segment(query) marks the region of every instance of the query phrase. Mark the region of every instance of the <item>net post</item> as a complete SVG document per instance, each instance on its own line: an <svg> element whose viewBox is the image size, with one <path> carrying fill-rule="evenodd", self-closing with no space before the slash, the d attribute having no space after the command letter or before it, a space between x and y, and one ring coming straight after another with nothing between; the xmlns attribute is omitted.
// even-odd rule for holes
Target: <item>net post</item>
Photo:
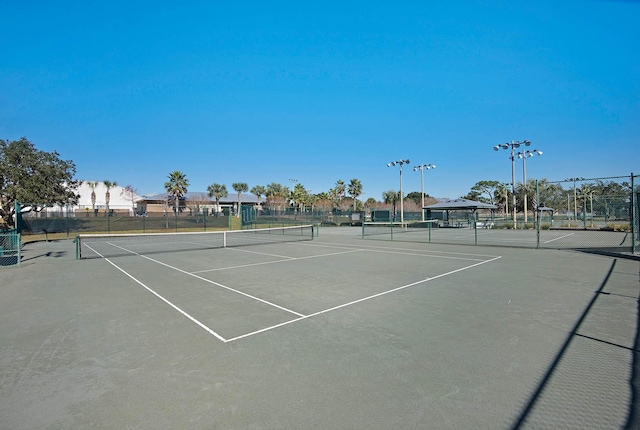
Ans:
<svg viewBox="0 0 640 430"><path fill-rule="evenodd" d="M223 230L223 248L226 248L227 246L227 232L224 232Z"/></svg>
<svg viewBox="0 0 640 430"><path fill-rule="evenodd" d="M80 238L79 236L80 235L76 235L75 239L74 239L76 251L76 260L80 260L81 258Z"/></svg>
<svg viewBox="0 0 640 430"><path fill-rule="evenodd" d="M478 246L478 242L477 223L478 223L477 210L474 210L473 213L473 218L474 238L474 245Z"/></svg>

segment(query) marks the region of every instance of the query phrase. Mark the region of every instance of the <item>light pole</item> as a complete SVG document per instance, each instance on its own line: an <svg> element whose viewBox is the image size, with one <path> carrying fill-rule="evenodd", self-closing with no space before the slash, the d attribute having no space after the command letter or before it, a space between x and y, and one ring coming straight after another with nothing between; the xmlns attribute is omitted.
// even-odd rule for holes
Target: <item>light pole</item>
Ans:
<svg viewBox="0 0 640 430"><path fill-rule="evenodd" d="M424 208L425 204L424 197L424 170L436 169L436 165L430 164L421 164L423 165L414 166L413 170L415 171L420 170L421 172L421 195L422 199L421 203L422 203L421 207L422 221L425 221L424 216Z"/></svg>
<svg viewBox="0 0 640 430"><path fill-rule="evenodd" d="M577 222L577 196L576 181L581 181L585 179L580 177L575 177L573 178L568 178L564 180L567 181L571 181L573 182L574 194L574 218Z"/></svg>
<svg viewBox="0 0 640 430"><path fill-rule="evenodd" d="M400 197L401 217L400 221L404 223L403 216L403 202L402 181L402 168L403 164L409 164L411 160L407 159L405 160L400 160L391 162L387 164L387 168L388 167L399 165L400 179Z"/></svg>
<svg viewBox="0 0 640 430"><path fill-rule="evenodd" d="M517 153L517 156L523 160L523 180L524 202L524 222L526 228L527 218L527 203L528 198L527 191L526 166L526 158L531 157L535 155L539 156L543 154L542 151L535 149L532 151L521 151Z"/></svg>
<svg viewBox="0 0 640 430"><path fill-rule="evenodd" d="M519 148L521 145L530 146L531 142L527 140L523 140L522 142L518 141L513 141L502 144L497 145L492 148L496 151L502 149L506 150L510 149L510 155L512 170L512 198L513 220L513 224L514 230L516 227L516 208L515 185L515 166L514 162L515 158L515 149Z"/></svg>

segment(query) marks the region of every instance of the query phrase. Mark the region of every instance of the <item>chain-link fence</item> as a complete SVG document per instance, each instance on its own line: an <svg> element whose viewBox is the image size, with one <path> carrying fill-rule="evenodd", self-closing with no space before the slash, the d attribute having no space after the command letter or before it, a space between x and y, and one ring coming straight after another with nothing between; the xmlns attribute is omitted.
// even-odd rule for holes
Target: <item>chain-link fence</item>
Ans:
<svg viewBox="0 0 640 430"><path fill-rule="evenodd" d="M212 231L232 228L234 217L224 213L214 214L207 211L195 212L175 212L140 214L129 211L118 212L117 210L100 212L94 211L76 210L72 205L49 207L37 204L20 203L17 220L17 229L22 235L23 241L59 239L67 239L81 233L140 233L202 231Z"/></svg>
<svg viewBox="0 0 640 430"><path fill-rule="evenodd" d="M15 230L0 230L0 267L4 267L18 265L20 264L20 234Z"/></svg>
<svg viewBox="0 0 640 430"><path fill-rule="evenodd" d="M518 186L516 193L516 207L511 204L513 195L496 196L496 210L471 210L457 209L430 213L432 220L437 221L440 228L432 229L433 223L425 224L428 228L396 230L392 240L473 245L576 249L597 252L638 253L640 243L639 202L640 189L635 183L637 175L600 178L570 178L560 181L531 181L528 187ZM371 235L375 239L389 240L388 235ZM405 216L405 222L411 220Z"/></svg>

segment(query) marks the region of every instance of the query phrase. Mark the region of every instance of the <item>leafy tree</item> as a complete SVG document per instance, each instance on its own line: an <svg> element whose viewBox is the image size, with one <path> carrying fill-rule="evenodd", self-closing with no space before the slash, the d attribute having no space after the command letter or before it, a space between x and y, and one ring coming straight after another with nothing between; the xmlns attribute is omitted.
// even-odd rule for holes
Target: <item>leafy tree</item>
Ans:
<svg viewBox="0 0 640 430"><path fill-rule="evenodd" d="M220 205L219 203L221 198L228 196L228 192L226 186L216 183L209 185L207 189L209 197L214 197L216 201L216 214L220 213Z"/></svg>
<svg viewBox="0 0 640 430"><path fill-rule="evenodd" d="M370 208L375 207L377 203L377 201L372 197L371 197L367 199L365 203L365 207Z"/></svg>
<svg viewBox="0 0 640 430"><path fill-rule="evenodd" d="M420 206L422 205L422 196L420 192L414 191L415 192L411 192L405 196L405 200L409 200ZM430 198L429 194L425 193L424 195L425 199ZM425 202L426 204L426 199Z"/></svg>
<svg viewBox="0 0 640 430"><path fill-rule="evenodd" d="M180 171L172 171L168 176L168 181L164 185L165 189L169 195L173 197L174 201L175 214L177 215L179 210L179 200L186 195L189 184L185 174Z"/></svg>
<svg viewBox="0 0 640 430"><path fill-rule="evenodd" d="M232 188L237 192L238 196L238 208L236 216L240 217L241 209L241 196L243 192L248 192L249 188L247 183L232 183Z"/></svg>
<svg viewBox="0 0 640 430"><path fill-rule="evenodd" d="M121 195L124 195L125 197L126 198L132 202L132 210L136 209L135 208L135 199L137 192L137 190L131 185L126 185L121 192Z"/></svg>
<svg viewBox="0 0 640 430"><path fill-rule="evenodd" d="M464 198L469 198L469 199L487 203L494 205L496 196L496 190L500 185L500 181L487 180L483 180L476 183L471 189L471 192Z"/></svg>
<svg viewBox="0 0 640 430"><path fill-rule="evenodd" d="M73 179L76 172L75 164L69 160L61 160L57 152L46 152L38 150L30 141L23 137L16 141L0 140L0 219L10 227L14 227L15 201L33 203L29 210L39 211L48 205L63 204L76 204L79 198L76 190L80 182Z"/></svg>
<svg viewBox="0 0 640 430"><path fill-rule="evenodd" d="M350 181L348 188L348 191L351 196L353 199L353 208L354 212L357 210L356 205L357 201L357 197L361 195L362 193L362 185L361 181L355 178Z"/></svg>

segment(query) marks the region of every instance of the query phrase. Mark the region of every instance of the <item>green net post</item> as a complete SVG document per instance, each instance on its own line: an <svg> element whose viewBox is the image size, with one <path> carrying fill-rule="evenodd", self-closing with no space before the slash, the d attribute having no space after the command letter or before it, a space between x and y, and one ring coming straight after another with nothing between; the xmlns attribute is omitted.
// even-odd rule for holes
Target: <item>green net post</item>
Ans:
<svg viewBox="0 0 640 430"><path fill-rule="evenodd" d="M81 255L80 254L80 242L79 237L77 234L74 240L76 251L76 260L80 260Z"/></svg>
<svg viewBox="0 0 640 430"><path fill-rule="evenodd" d="M477 226L478 222L477 211L475 211L473 212L472 221L474 232L474 245L478 246L478 239Z"/></svg>

